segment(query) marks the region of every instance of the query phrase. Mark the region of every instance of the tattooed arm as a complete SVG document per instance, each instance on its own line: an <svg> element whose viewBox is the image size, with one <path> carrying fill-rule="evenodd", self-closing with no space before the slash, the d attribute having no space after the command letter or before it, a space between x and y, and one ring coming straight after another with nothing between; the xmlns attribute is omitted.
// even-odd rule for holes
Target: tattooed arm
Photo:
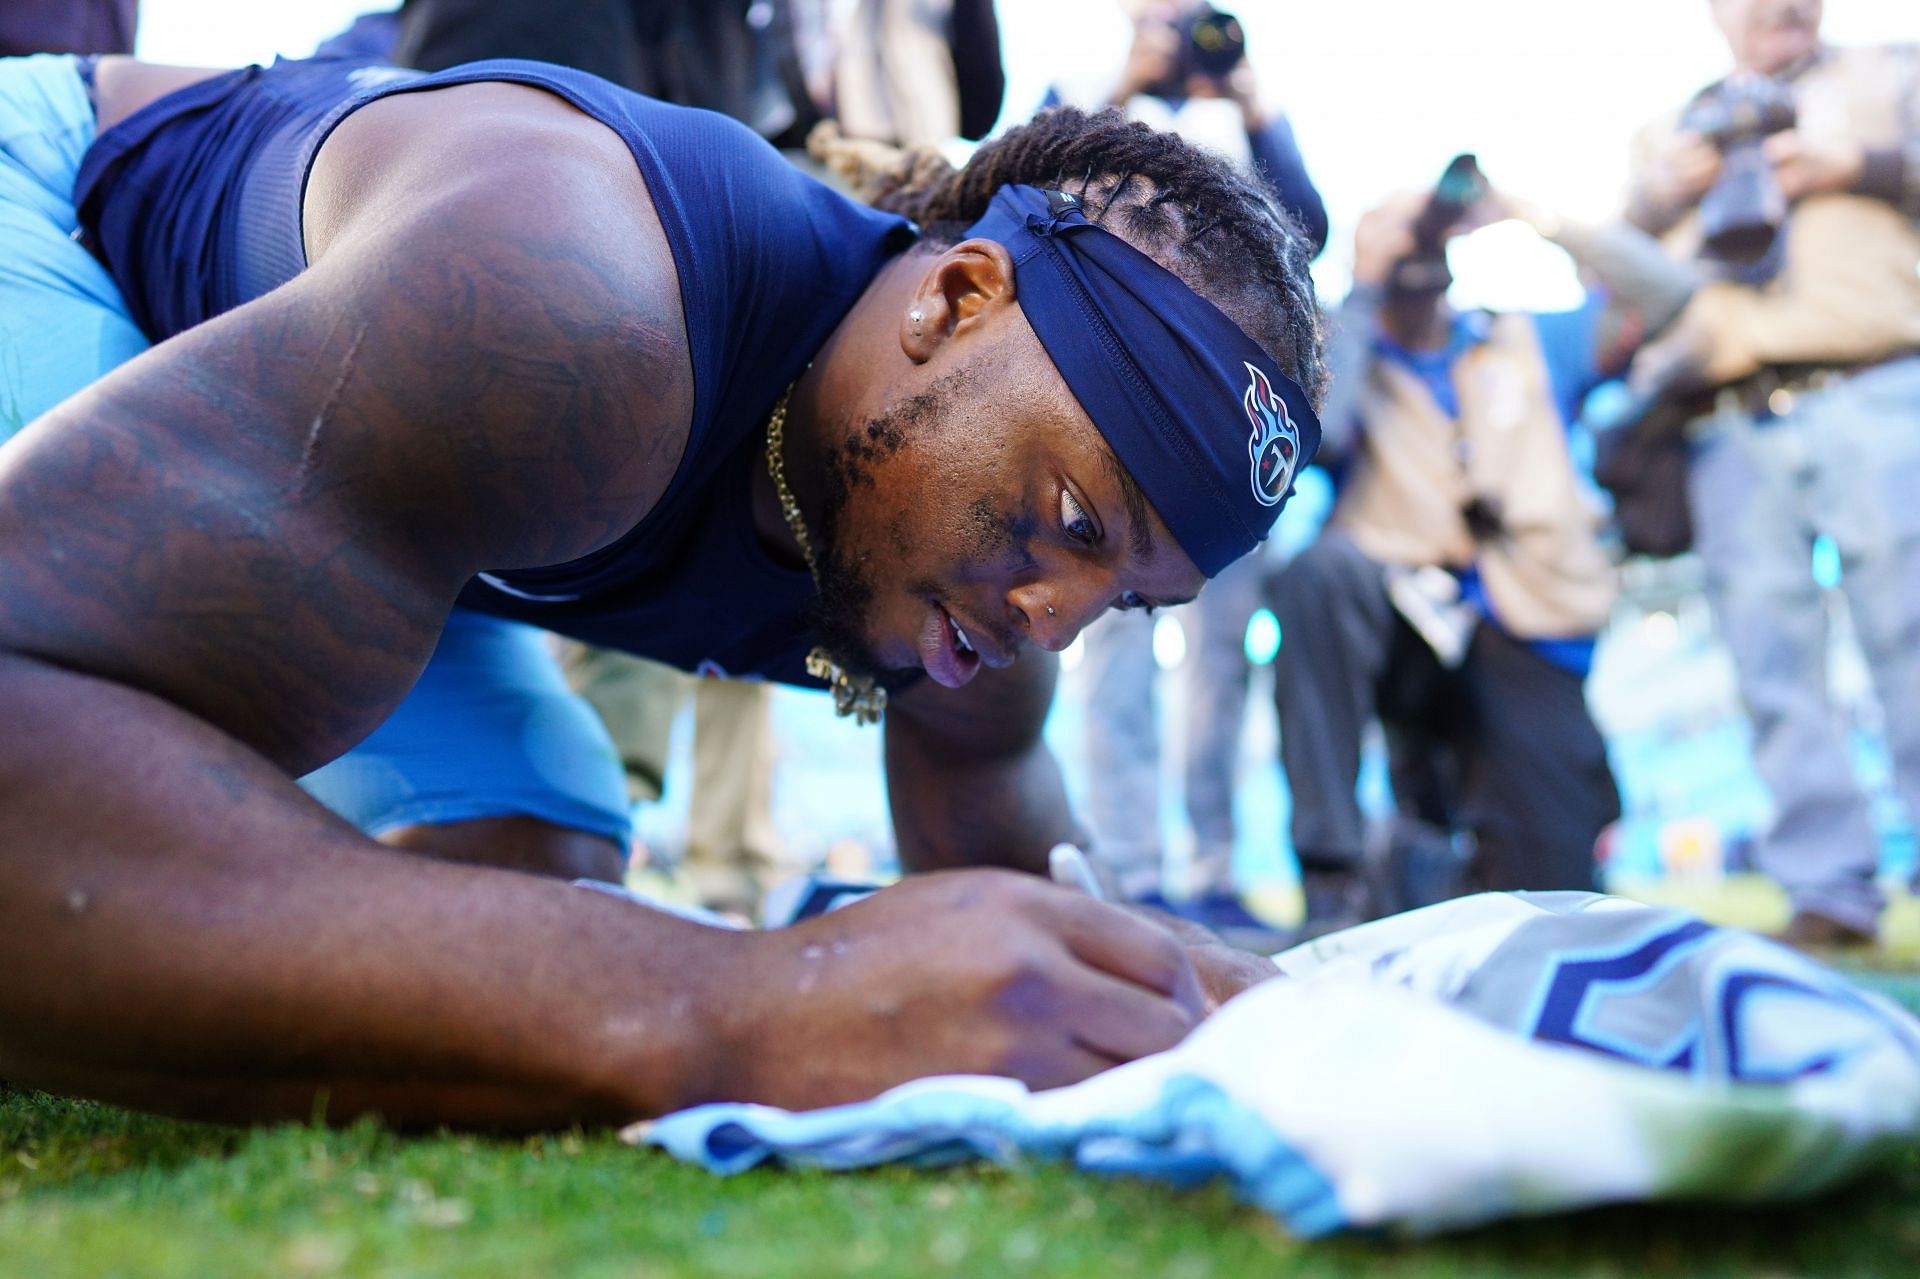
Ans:
<svg viewBox="0 0 1920 1279"><path fill-rule="evenodd" d="M383 99L348 118L323 150L308 191L309 270L285 287L149 351L32 425L0 455L0 1078L175 1113L243 1120L381 1113L395 1123L520 1127L619 1120L723 1096L801 1106L853 1099L922 1073L999 1070L1045 1086L1177 1040L1198 1008L1190 968L1161 934L1116 932L1092 904L1014 877L940 876L791 931L750 935L705 928L552 880L411 856L375 845L312 802L289 778L350 747L407 692L460 585L476 570L558 562L603 544L641 518L668 481L683 443L692 391L673 262L635 166L613 135L535 90L481 84ZM792 996L799 965L811 964L807 999Z"/></svg>
<svg viewBox="0 0 1920 1279"><path fill-rule="evenodd" d="M154 693L297 773L338 754L380 721L418 673L453 596L477 569L558 562L603 544L642 518L678 463L692 395L676 283L663 235L630 158L617 182L606 171L625 156L571 123L572 111L532 91L481 85L481 95L428 95L400 130L384 102L348 119L315 166L308 224L314 267L278 291L167 342L103 379L23 433L8 458L0 530L9 588L0 604L0 640L13 652ZM449 108L497 107L502 93L534 99L543 112L501 111L493 144L452 123ZM511 183L548 192L538 207L497 198ZM437 153L414 141L438 123Z"/></svg>
<svg viewBox="0 0 1920 1279"><path fill-rule="evenodd" d="M678 461L690 395L672 262L635 168L549 97L507 112L491 87L352 118L314 170L315 266L284 288L153 349L29 427L0 461L0 943L0 1077L194 1113L298 1116L327 1088L340 1112L380 1108L402 1119L542 1122L673 1100L690 1034L669 1008L591 1007L611 986L594 972L624 916L565 888L385 854L309 801L287 778L338 754L371 729L410 687L457 589L477 568L558 561L599 545L642 517ZM489 194L532 184L548 192L534 218ZM492 942L509 925L526 944L504 951ZM517 1016L499 1011L504 990L528 1002ZM431 135L441 154L429 160L411 139Z"/></svg>

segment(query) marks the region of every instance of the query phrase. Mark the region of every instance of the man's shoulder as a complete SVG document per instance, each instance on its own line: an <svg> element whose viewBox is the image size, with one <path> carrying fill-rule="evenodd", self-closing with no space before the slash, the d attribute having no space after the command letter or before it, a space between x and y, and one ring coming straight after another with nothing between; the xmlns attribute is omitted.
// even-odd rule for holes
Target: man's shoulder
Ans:
<svg viewBox="0 0 1920 1279"><path fill-rule="evenodd" d="M334 228L373 204L390 209L445 203L473 196L504 220L527 216L562 217L575 205L604 200L635 167L610 128L537 87L489 80L383 96L351 112L331 131L314 156L306 192L304 213L309 247L324 249Z"/></svg>
<svg viewBox="0 0 1920 1279"><path fill-rule="evenodd" d="M458 403L487 418L492 439L501 450L551 451L565 442L602 488L620 491L637 521L662 493L688 439L694 400L692 366L673 254L640 172L615 135L555 97L522 85L483 82L379 99L347 116L314 159L305 200L306 237L318 305L352 309L368 326L413 350L428 413Z"/></svg>
<svg viewBox="0 0 1920 1279"><path fill-rule="evenodd" d="M1835 119L1852 119L1855 128L1874 134L1883 133L1890 122L1898 120L1920 90L1920 46L1910 41L1822 47L1816 60L1792 78L1803 121L1815 117L1830 126Z"/></svg>
<svg viewBox="0 0 1920 1279"><path fill-rule="evenodd" d="M1824 46L1819 59L1805 78L1815 83L1828 83L1844 91L1893 96L1896 100L1920 90L1920 42L1903 41L1874 44Z"/></svg>
<svg viewBox="0 0 1920 1279"><path fill-rule="evenodd" d="M489 80L379 99L350 114L328 138L310 168L302 218L310 262L318 262L341 247L432 270L469 271L474 281L487 280L528 305L500 308L500 314L534 313L543 302L584 317L599 309L654 327L678 328L679 298L673 254L645 180L618 136L591 117L537 88Z"/></svg>
<svg viewBox="0 0 1920 1279"><path fill-rule="evenodd" d="M1823 46L1818 66L1898 65L1911 67L1920 55L1920 41L1907 40L1873 43Z"/></svg>

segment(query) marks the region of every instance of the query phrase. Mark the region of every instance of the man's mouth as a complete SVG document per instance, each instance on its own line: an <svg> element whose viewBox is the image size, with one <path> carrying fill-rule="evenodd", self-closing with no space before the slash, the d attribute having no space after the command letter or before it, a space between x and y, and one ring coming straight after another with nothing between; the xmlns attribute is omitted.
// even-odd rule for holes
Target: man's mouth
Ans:
<svg viewBox="0 0 1920 1279"><path fill-rule="evenodd" d="M922 665L928 676L941 685L952 688L962 687L973 679L982 665L982 657L965 630L944 607L935 603L919 638L918 647Z"/></svg>

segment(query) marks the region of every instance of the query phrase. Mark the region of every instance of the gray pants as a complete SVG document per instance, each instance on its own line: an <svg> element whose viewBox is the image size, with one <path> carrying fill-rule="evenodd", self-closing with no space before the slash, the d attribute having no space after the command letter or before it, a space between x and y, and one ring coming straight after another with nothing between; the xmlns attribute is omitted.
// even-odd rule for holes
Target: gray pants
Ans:
<svg viewBox="0 0 1920 1279"><path fill-rule="evenodd" d="M1621 813L1602 738L1584 705L1583 679L1488 623L1477 626L1462 665L1448 670L1392 606L1381 567L1338 530L1327 529L1275 579L1274 604L1284 638L1274 667L1282 756L1293 798L1293 839L1303 869L1357 869L1366 853L1367 832L1355 793L1364 730L1376 716L1389 730L1397 803L1404 814L1443 829L1470 831L1478 845L1471 876L1481 889L1593 889L1593 846L1602 829Z"/></svg>
<svg viewBox="0 0 1920 1279"><path fill-rule="evenodd" d="M1698 439L1688 482L1698 550L1706 568L1708 597L1731 653L1753 730L1756 766L1774 799L1775 821L1756 849L1757 866L1785 886L1796 905L1863 929L1873 928L1882 904L1874 876L1879 848L1875 828L1850 762L1847 734L1828 687L1828 617L1810 569L1812 542L1821 533L1831 538L1841 554L1845 594L1883 712L1895 786L1910 815L1920 815L1920 358L1909 358L1799 396L1786 416L1756 422L1736 413L1709 419Z"/></svg>
<svg viewBox="0 0 1920 1279"><path fill-rule="evenodd" d="M1159 803L1160 726L1152 702L1157 669L1152 650L1153 618L1136 612L1110 614L1086 630L1082 686L1086 691L1088 817L1096 839L1096 854L1130 897L1161 889L1163 856ZM1259 602L1261 566L1257 553L1234 563L1209 582L1194 603L1176 611L1187 636L1188 652L1176 685L1184 727L1183 754L1187 810L1196 841L1190 888L1201 895L1232 891L1235 766L1244 714L1249 670L1244 648L1248 623Z"/></svg>

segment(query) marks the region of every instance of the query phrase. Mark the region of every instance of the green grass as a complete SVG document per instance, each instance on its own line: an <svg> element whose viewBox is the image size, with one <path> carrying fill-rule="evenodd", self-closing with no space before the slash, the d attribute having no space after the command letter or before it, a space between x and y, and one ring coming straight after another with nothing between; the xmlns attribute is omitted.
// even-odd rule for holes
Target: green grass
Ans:
<svg viewBox="0 0 1920 1279"><path fill-rule="evenodd" d="M1683 908L1714 923L1765 932L1781 929L1788 921L1790 910L1785 891L1764 876L1748 873L1689 884L1678 880L1615 880L1609 884L1610 891L1639 900ZM1887 901L1879 923L1879 946L1845 951L1839 958L1848 967L1912 972L1920 966L1920 897L1900 888L1887 886Z"/></svg>
<svg viewBox="0 0 1920 1279"><path fill-rule="evenodd" d="M1483 1276L1920 1276L1920 1149L1906 1150L1884 1169L1818 1202L1757 1208L1629 1207L1511 1223L1424 1243L1351 1238L1302 1244L1216 1186L1187 1193L1137 1181L1099 1179L1053 1165L843 1174L762 1171L724 1180L596 1133L507 1142L466 1136L399 1137L369 1122L338 1132L301 1127L243 1130L173 1122L0 1086L0 1279L203 1276L615 1276L656 1279L690 1276L1168 1276ZM1920 974L1884 953L1848 961L1861 982L1920 1010Z"/></svg>
<svg viewBox="0 0 1920 1279"><path fill-rule="evenodd" d="M293 1126L247 1131L169 1121L0 1086L0 1276L36 1279L245 1275L742 1277L766 1275L967 1276L1446 1276L1911 1276L1920 1273L1920 1149L1907 1150L1877 1174L1816 1202L1745 1210L1711 1207L1626 1207L1513 1223L1423 1243L1353 1238L1302 1244L1216 1186L1186 1193L1130 1180L1104 1180L1043 1163L1014 1170L980 1166L924 1173L891 1168L854 1174L760 1171L724 1180L601 1135L567 1134L519 1142L462 1136L400 1137L368 1122L338 1132ZM1910 1004L1920 1004L1920 978L1874 973L1867 980Z"/></svg>
<svg viewBox="0 0 1920 1279"><path fill-rule="evenodd" d="M1300 1244L1217 1189L1179 1193L1138 1182L1100 1180L1054 1167L847 1174L761 1172L723 1180L599 1136L567 1135L527 1142L454 1137L399 1138L367 1123L341 1132L289 1127L246 1132L174 1123L18 1091L0 1094L0 1271L9 1276L426 1275L470 1276L1051 1275L1190 1277L1252 1275L1532 1276L1905 1275L1920 1273L1920 1150L1843 1194L1784 1209L1616 1209L1517 1223L1419 1244L1350 1239Z"/></svg>

